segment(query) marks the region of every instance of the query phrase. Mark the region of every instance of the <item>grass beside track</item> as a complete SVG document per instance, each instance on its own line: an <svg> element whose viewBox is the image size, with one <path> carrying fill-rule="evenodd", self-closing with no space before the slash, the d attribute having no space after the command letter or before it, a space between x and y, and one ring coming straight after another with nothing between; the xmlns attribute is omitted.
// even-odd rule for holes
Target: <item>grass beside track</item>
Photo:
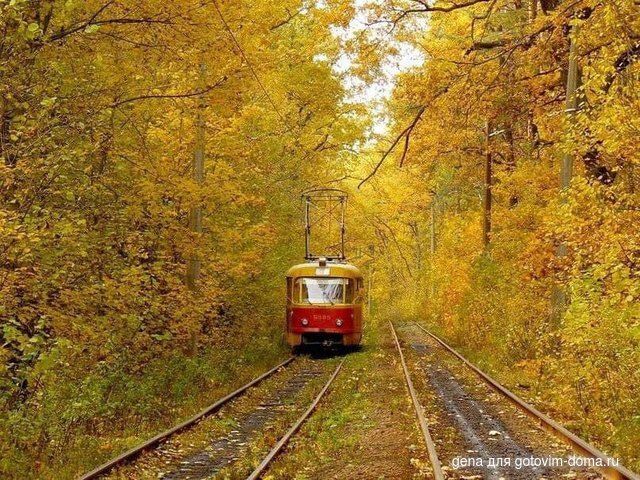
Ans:
<svg viewBox="0 0 640 480"><path fill-rule="evenodd" d="M47 443L44 448L3 453L2 457L11 464L1 475L6 480L31 478L59 480L73 479L191 416L221 397L271 368L289 355L288 349L276 339L268 342L265 338L249 338L238 336L230 336L224 349L202 350L196 358L183 355L178 352L150 363L134 376L118 376L118 371L103 379L104 383L112 381L112 393L106 397L92 393L93 384L67 386L68 396L47 404L35 417L28 418L30 422L40 422L42 431L68 428L67 443ZM86 414L69 419L80 406Z"/></svg>

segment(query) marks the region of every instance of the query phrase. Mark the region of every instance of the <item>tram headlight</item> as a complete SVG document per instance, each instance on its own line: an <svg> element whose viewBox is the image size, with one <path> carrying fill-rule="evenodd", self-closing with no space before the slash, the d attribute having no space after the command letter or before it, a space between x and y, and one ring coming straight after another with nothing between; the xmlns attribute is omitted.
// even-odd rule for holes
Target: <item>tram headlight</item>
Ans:
<svg viewBox="0 0 640 480"><path fill-rule="evenodd" d="M301 319L302 326L303 324L304 326L308 325L309 322L308 319L305 318Z"/></svg>
<svg viewBox="0 0 640 480"><path fill-rule="evenodd" d="M341 326L343 325L343 320L341 319L337 319L336 322L336 326L340 327Z"/></svg>

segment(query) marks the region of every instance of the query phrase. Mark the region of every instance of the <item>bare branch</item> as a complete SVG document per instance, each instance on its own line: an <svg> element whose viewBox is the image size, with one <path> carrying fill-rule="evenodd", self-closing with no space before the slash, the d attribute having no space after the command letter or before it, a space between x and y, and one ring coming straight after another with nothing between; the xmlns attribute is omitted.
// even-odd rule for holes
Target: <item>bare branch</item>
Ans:
<svg viewBox="0 0 640 480"><path fill-rule="evenodd" d="M141 100L156 99L175 99L196 97L203 95L220 86L229 78L224 76L214 84L206 87L200 90L181 94L165 94L141 95L116 102L110 105L110 108L116 108L126 104Z"/></svg>
<svg viewBox="0 0 640 480"><path fill-rule="evenodd" d="M410 139L410 136L425 110L426 107L422 107L419 112L416 116L411 124L405 130L404 135L405 141L403 150L399 164L400 167L402 167L408 151Z"/></svg>
<svg viewBox="0 0 640 480"><path fill-rule="evenodd" d="M114 0L110 0L95 12L89 19L74 26L63 29L57 33L52 35L48 39L49 42L53 42L61 40L71 35L84 30L88 27L93 26L98 26L112 24L162 24L166 25L171 23L171 21L167 19L160 19L151 17L147 18L114 18L102 20L98 20L98 17L109 7L116 1Z"/></svg>
<svg viewBox="0 0 640 480"><path fill-rule="evenodd" d="M389 232L397 250L405 265L408 274L411 279L414 279L410 263L404 254L399 241L398 240L393 229L378 216L377 215L373 217L389 231Z"/></svg>
<svg viewBox="0 0 640 480"><path fill-rule="evenodd" d="M475 41L472 46L467 52L474 50L478 50L491 49L508 45L511 41L507 39L499 39L492 41Z"/></svg>
<svg viewBox="0 0 640 480"><path fill-rule="evenodd" d="M419 108L418 112L409 126L407 127L399 134L391 145L383 155L380 160L374 168L372 172L359 183L358 188L359 188L374 176L387 158L403 138L405 138L405 145L402 160L403 161L408 148L408 140L406 138L413 130L421 118L426 109L426 105L424 105Z"/></svg>
<svg viewBox="0 0 640 480"><path fill-rule="evenodd" d="M437 2L436 4L432 5L426 2L426 0L413 0L413 2L419 4L420 7L405 9L392 8L397 15L395 18L385 19L379 19L375 21L367 23L368 26L381 23L391 24L393 26L388 33L391 34L398 24L406 17L413 14L436 12L442 12L446 13L478 4L483 3L492 2L496 0L468 0L462 3L446 2Z"/></svg>
<svg viewBox="0 0 640 480"><path fill-rule="evenodd" d="M626 70L629 66L640 58L640 41L636 41L627 50L620 54L614 63L615 71L608 75L603 88L604 92L609 92L610 89L617 77Z"/></svg>
<svg viewBox="0 0 640 480"><path fill-rule="evenodd" d="M491 41L475 41L471 47L467 50L467 54L475 50L490 49L512 45L516 48L522 48L526 50L530 48L541 34L553 30L556 26L552 23L548 23L532 33L523 37L516 42L514 38L504 38Z"/></svg>
<svg viewBox="0 0 640 480"><path fill-rule="evenodd" d="M441 5L439 2L434 5L429 5L426 1L422 0L414 0L422 6L421 8L406 10L405 12L409 13L432 12L450 12L459 9L464 8L475 5L481 3L486 3L491 0L468 0L460 3L450 2L442 2L448 5Z"/></svg>
<svg viewBox="0 0 640 480"><path fill-rule="evenodd" d="M303 12L303 8L292 14L287 8L287 13L288 17L285 19L281 21L270 27L270 30L273 31L289 23Z"/></svg>

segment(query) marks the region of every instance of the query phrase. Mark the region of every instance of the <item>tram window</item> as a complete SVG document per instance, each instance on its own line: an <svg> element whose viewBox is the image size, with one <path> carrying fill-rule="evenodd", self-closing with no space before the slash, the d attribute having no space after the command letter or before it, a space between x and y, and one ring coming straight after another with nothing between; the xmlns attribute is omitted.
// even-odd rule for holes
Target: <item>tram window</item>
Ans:
<svg viewBox="0 0 640 480"><path fill-rule="evenodd" d="M293 296L293 279L291 278L287 278L287 292L286 290L287 301L292 301L294 297Z"/></svg>
<svg viewBox="0 0 640 480"><path fill-rule="evenodd" d="M355 280L347 278L345 279L344 280L346 285L345 292L345 298L344 303L352 303L355 295Z"/></svg>
<svg viewBox="0 0 640 480"><path fill-rule="evenodd" d="M356 282L354 290L354 298L353 303L362 303L363 287L363 280L359 278Z"/></svg>
<svg viewBox="0 0 640 480"><path fill-rule="evenodd" d="M351 303L353 299L353 280L345 278L302 278L297 280L296 279L295 297L300 299L300 303L319 304L336 304Z"/></svg>

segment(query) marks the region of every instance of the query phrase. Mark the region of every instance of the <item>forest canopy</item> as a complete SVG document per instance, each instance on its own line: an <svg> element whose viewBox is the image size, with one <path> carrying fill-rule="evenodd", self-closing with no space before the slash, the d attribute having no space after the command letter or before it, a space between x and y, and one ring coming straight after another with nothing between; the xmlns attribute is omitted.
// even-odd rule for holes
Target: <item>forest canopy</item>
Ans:
<svg viewBox="0 0 640 480"><path fill-rule="evenodd" d="M282 353L283 274L303 252L300 193L313 187L338 187L349 191L348 256L362 266L370 286L375 320L390 315L423 319L508 385L524 384L526 394L587 439L639 469L640 402L635 392L640 381L640 157L637 147L640 128L640 8L634 0L278 0L172 0L0 0L0 369L0 470L3 476L72 477L88 467L93 450L107 458L159 426L157 417L168 416L237 362L259 366Z"/></svg>

